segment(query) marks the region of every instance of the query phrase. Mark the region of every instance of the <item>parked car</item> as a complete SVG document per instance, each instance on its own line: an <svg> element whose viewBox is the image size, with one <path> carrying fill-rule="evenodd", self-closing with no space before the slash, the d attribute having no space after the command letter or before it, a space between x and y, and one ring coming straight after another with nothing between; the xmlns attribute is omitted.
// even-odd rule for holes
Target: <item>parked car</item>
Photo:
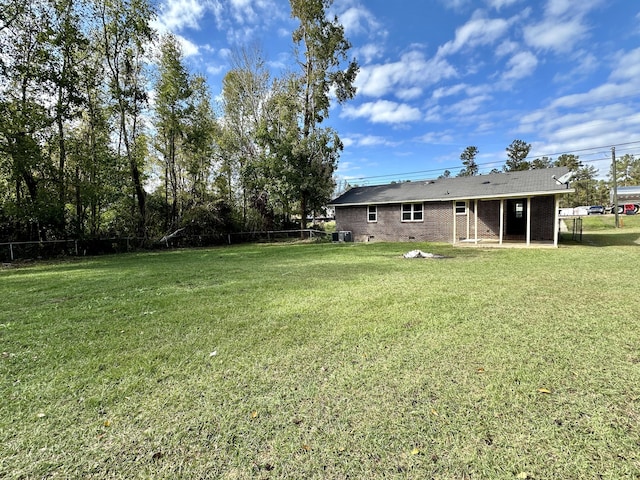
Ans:
<svg viewBox="0 0 640 480"><path fill-rule="evenodd" d="M605 209L604 206L599 205L589 206L587 213L588 215L597 214L603 214L605 213Z"/></svg>

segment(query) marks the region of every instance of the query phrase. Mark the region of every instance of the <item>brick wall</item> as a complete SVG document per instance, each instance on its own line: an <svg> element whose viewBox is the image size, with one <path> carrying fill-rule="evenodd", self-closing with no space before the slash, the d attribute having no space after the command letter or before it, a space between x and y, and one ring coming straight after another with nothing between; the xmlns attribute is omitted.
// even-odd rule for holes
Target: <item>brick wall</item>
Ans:
<svg viewBox="0 0 640 480"><path fill-rule="evenodd" d="M336 230L353 231L354 241L435 241L452 242L453 208L451 202L430 202L423 205L423 220L414 222L401 222L401 205L397 204L391 205L377 205L377 222L367 222L368 210L366 206L350 207L336 207Z"/></svg>
<svg viewBox="0 0 640 480"><path fill-rule="evenodd" d="M469 226L468 238L475 238L475 201L469 201L466 215L453 215L453 202L429 202L423 204L423 220L416 222L401 222L401 205L377 205L377 222L368 222L368 210L367 206L347 207L336 207L336 230L352 231L354 241L434 241L451 242L453 238L453 220L455 216L456 226L456 241L467 238L467 221ZM531 198L531 240L553 240L555 200L553 196ZM479 239L498 239L500 223L500 200L478 200L478 219L477 223ZM512 239L525 240L523 235ZM506 231L506 207L504 221ZM511 239L504 235L505 240Z"/></svg>

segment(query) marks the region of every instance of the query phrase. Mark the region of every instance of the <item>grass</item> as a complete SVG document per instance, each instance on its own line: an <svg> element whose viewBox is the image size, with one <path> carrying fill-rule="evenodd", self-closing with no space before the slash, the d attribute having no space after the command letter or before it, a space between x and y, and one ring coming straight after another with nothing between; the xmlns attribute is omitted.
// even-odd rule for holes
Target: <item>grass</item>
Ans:
<svg viewBox="0 0 640 480"><path fill-rule="evenodd" d="M608 217L585 219L585 243L541 250L455 248L445 244L322 244L258 245L113 256L36 265L0 271L0 389L0 477L15 478L602 478L639 478L640 470L640 342L637 261L640 224L628 217L622 230L607 228ZM400 254L415 248L449 256L443 260L403 259Z"/></svg>

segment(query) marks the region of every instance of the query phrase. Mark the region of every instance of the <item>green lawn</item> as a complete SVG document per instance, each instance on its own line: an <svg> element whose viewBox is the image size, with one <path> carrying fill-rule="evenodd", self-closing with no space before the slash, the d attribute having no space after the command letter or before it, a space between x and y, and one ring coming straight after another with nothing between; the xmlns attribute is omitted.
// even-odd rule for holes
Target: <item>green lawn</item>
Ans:
<svg viewBox="0 0 640 480"><path fill-rule="evenodd" d="M558 249L492 249L456 248L442 244L277 244L135 254L39 264L0 271L0 478L290 478L294 479L325 478L514 478L640 478L640 304L638 267L640 263L640 218L624 218L625 228L613 230L607 217L585 219L584 243L563 242ZM405 259L400 255L415 248L448 256L441 260Z"/></svg>

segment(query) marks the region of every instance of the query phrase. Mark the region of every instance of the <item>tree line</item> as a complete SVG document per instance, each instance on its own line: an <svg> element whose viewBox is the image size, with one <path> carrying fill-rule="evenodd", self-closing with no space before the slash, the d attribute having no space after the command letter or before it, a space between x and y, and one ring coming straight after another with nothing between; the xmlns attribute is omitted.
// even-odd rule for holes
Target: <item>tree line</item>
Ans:
<svg viewBox="0 0 640 480"><path fill-rule="evenodd" d="M599 171L593 165L583 165L577 154L561 154L555 160L549 156L544 156L528 160L531 144L517 138L506 149L507 158L501 170L495 168L489 173L498 173L556 167L567 167L573 172L572 187L576 189L573 194L564 195L561 200L563 206L594 205L592 204L607 205L610 201L610 190L613 184L613 170L611 166L608 173L608 180L597 179ZM617 184L621 186L640 185L640 159L631 154L626 154L616 160ZM479 150L476 146L469 146L461 153L460 158L463 167L456 176L473 176L479 174L479 167L476 160ZM451 172L446 169L441 178L451 177Z"/></svg>
<svg viewBox="0 0 640 480"><path fill-rule="evenodd" d="M188 72L178 38L169 34L159 36L150 25L156 14L149 0L0 0L0 237L0 241L114 237L129 236L149 241L181 228L193 235L282 228L296 220L304 227L309 213L321 211L335 189L333 175L343 146L337 133L323 126L331 101L346 102L355 95L356 61L348 57L351 46L338 19L326 15L333 0L290 0L291 15L298 23L291 40L297 69L279 78L272 78L258 49L241 49L234 54L232 66L223 79L221 103L214 102L205 76Z"/></svg>

